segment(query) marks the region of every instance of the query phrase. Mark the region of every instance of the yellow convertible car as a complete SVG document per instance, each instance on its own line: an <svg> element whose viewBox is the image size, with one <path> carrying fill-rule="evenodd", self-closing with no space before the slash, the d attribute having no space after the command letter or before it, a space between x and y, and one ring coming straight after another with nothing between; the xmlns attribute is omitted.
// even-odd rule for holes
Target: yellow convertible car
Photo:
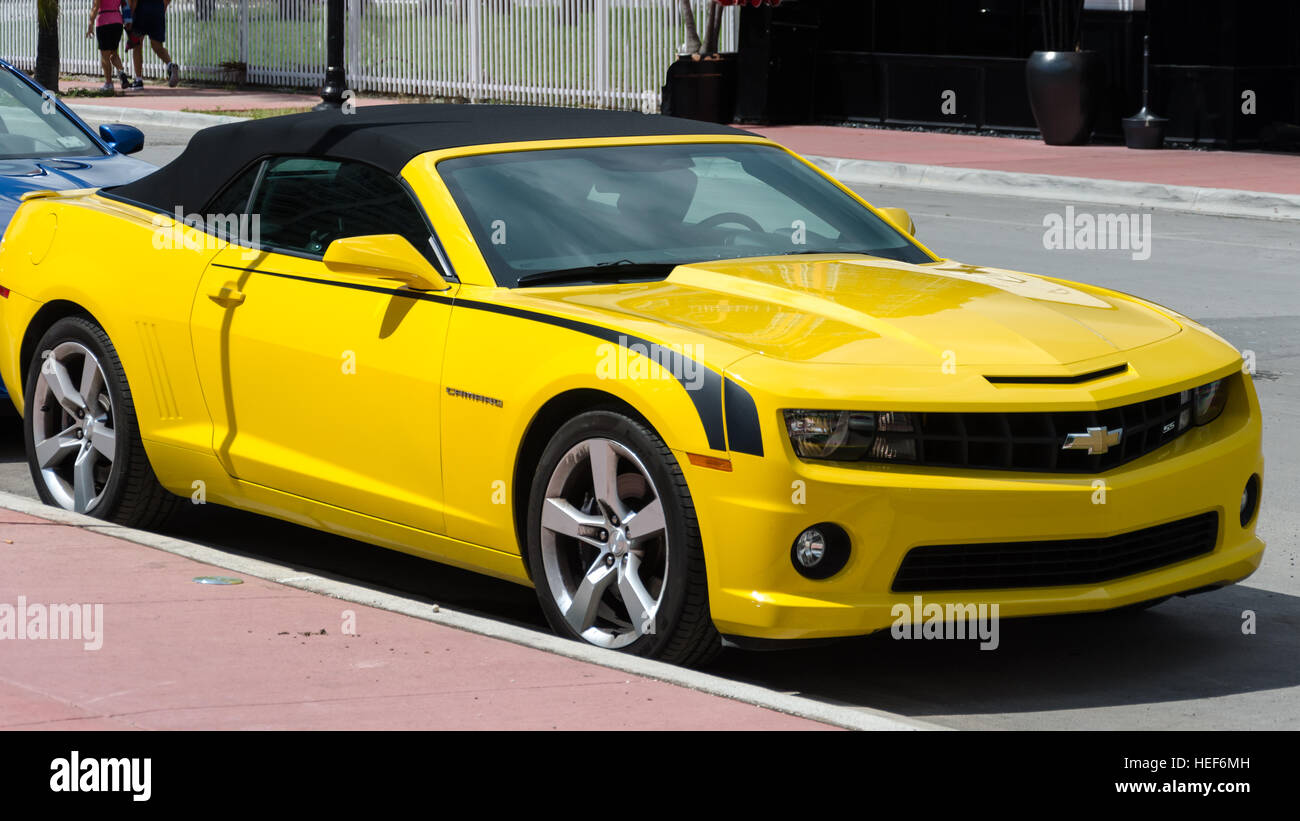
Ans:
<svg viewBox="0 0 1300 821"><path fill-rule="evenodd" d="M999 605L1002 617L1107 610L1235 583L1257 568L1264 546L1255 533L1262 472L1260 409L1237 350L1177 312L1107 289L944 260L917 242L905 211L875 208L788 150L735 128L630 113L487 106L396 105L283 117L204 129L173 163L138 181L105 189L27 194L0 249L0 373L23 414L32 478L46 503L135 526L155 524L176 505L210 500L534 586L553 629L594 645L698 665L727 642L742 646L865 634L891 626L898 604Z"/></svg>

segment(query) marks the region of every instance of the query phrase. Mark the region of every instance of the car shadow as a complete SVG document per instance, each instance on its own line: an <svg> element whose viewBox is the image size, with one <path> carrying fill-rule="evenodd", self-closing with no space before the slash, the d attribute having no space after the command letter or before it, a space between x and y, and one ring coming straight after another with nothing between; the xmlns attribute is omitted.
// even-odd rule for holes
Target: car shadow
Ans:
<svg viewBox="0 0 1300 821"><path fill-rule="evenodd" d="M889 632L804 649L767 653L727 652L709 672L830 702L881 709L916 717L1018 714L1190 701L1300 686L1300 598L1238 585L1195 596L1172 599L1150 610L1001 620L998 648L981 651L978 640L905 640L892 638ZM1242 632L1247 610L1255 613L1254 634ZM988 726L1029 726L1012 718Z"/></svg>
<svg viewBox="0 0 1300 821"><path fill-rule="evenodd" d="M1125 706L1149 706L1293 688L1300 684L1300 598L1239 585L1183 599L1177 597L1150 610L1000 621L998 649L981 651L978 640L894 640L888 632L811 647L765 652L727 649L705 672L836 704L885 710L919 718L950 717L942 722L966 726L1059 726L1056 719L1036 719L1027 714ZM213 505L187 505L159 532L235 554L281 564L299 570L539 630L548 630L532 589L273 519ZM0 419L0 486L31 496L32 492L17 421ZM1131 716L1121 714L1098 718L1087 726L1122 726ZM1153 726L1181 726L1168 712L1150 719ZM1256 613L1255 634L1242 633L1244 612ZM1228 716L1227 726L1240 726L1244 721Z"/></svg>
<svg viewBox="0 0 1300 821"><path fill-rule="evenodd" d="M185 506L157 531L166 535L212 547L228 553L272 562L330 579L347 582L526 627L547 629L533 590L523 586L369 544L263 516L214 505Z"/></svg>

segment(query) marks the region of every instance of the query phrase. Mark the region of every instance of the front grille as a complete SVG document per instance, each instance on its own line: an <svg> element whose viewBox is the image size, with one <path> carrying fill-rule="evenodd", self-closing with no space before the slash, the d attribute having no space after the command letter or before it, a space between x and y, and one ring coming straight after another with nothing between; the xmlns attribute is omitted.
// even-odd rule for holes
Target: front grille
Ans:
<svg viewBox="0 0 1300 821"><path fill-rule="evenodd" d="M1191 428L1193 391L1183 391L1158 398L1098 411L1036 412L951 412L914 414L916 456L914 463L930 466L1068 473L1095 473L1115 468L1166 445ZM1122 429L1119 442L1104 453L1061 449L1069 433L1086 433L1089 428ZM905 460L865 458L869 461L888 461L897 463Z"/></svg>
<svg viewBox="0 0 1300 821"><path fill-rule="evenodd" d="M1218 539L1218 513L1212 512L1153 527L1105 538L925 546L910 549L900 566L891 589L896 592L996 589L1094 584L1159 568L1212 552Z"/></svg>

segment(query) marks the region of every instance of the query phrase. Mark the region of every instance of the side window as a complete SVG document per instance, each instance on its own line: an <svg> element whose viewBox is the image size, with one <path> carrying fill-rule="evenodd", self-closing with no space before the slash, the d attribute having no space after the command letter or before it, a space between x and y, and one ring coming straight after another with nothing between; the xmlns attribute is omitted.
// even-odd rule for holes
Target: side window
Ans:
<svg viewBox="0 0 1300 821"><path fill-rule="evenodd" d="M215 196L204 210L211 231L229 240L238 241L237 230L241 224L239 219L247 210L251 193L264 162L258 162L237 177Z"/></svg>
<svg viewBox="0 0 1300 821"><path fill-rule="evenodd" d="M261 182L253 196L250 213L258 219L261 243L265 247L302 254L321 255L332 240L345 237L395 233L403 236L435 266L441 268L431 250L429 227L408 191L392 176L363 163L318 158L282 157L268 160Z"/></svg>

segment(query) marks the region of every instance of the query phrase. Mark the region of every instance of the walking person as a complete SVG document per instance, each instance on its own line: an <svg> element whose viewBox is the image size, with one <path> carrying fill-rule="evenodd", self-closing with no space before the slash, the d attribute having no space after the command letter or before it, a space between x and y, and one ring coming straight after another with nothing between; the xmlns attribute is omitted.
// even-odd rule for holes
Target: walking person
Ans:
<svg viewBox="0 0 1300 821"><path fill-rule="evenodd" d="M119 0L92 0L89 22L85 37L89 39L94 34L101 57L101 63L106 80L102 90L107 91L114 91L113 69L116 68L124 90L128 87L129 80L118 52L124 26Z"/></svg>
<svg viewBox="0 0 1300 821"><path fill-rule="evenodd" d="M165 14L171 0L131 0L132 21L131 26L131 36L137 43L132 54L135 79L131 88L143 88L143 39L147 37L154 52L167 66L168 86L175 87L179 81L179 66L172 58L164 44L166 31Z"/></svg>
<svg viewBox="0 0 1300 821"><path fill-rule="evenodd" d="M125 47L127 54L133 56L134 51L142 47L142 37L133 30L133 10L132 5L135 0L121 0L121 7L126 43ZM137 73L133 84L123 86L125 88L143 88L143 79ZM136 65L140 65L140 60L133 57L132 62Z"/></svg>

